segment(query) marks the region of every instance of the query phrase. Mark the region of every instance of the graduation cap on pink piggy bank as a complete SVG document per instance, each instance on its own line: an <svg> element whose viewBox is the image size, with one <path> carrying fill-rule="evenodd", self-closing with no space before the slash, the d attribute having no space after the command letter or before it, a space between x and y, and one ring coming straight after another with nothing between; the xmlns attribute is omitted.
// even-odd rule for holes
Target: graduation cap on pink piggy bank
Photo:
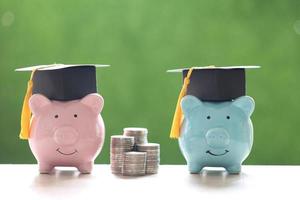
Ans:
<svg viewBox="0 0 300 200"><path fill-rule="evenodd" d="M16 71L31 71L32 73L27 87L27 91L24 99L21 118L21 126L20 139L28 139L30 147L38 163L40 173L50 173L55 166L72 166L77 168L82 173L91 173L95 159L101 151L104 142L105 128L101 113L104 103L103 97L97 93L96 74L96 67L106 67L109 65L82 64L73 65L54 64L52 65L42 65L17 69Z"/></svg>

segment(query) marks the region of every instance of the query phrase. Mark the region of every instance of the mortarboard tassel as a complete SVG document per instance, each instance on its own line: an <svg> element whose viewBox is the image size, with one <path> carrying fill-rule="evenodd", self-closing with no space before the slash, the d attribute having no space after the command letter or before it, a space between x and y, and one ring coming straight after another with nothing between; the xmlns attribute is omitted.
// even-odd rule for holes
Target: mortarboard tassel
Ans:
<svg viewBox="0 0 300 200"><path fill-rule="evenodd" d="M180 130L183 119L183 115L182 110L180 103L181 103L181 99L186 95L188 84L189 86L190 81L190 77L194 68L190 68L188 72L186 77L184 78L184 82L178 98L178 99L175 112L174 114L173 121L171 129L170 138L177 139L180 135Z"/></svg>
<svg viewBox="0 0 300 200"><path fill-rule="evenodd" d="M30 128L31 112L29 105L29 100L32 95L32 90L33 84L32 80L35 70L33 70L31 74L30 80L28 81L27 85L27 89L23 102L21 117L21 127L20 136L19 134L20 139L28 139L29 137Z"/></svg>

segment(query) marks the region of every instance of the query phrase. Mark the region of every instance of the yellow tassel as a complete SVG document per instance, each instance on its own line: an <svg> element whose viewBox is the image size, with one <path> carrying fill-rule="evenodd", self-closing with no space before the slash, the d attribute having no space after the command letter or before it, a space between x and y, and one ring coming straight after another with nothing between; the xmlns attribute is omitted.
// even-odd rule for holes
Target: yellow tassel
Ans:
<svg viewBox="0 0 300 200"><path fill-rule="evenodd" d="M36 70L32 71L30 79L28 82L27 86L27 90L24 98L23 103L21 117L21 127L20 136L19 134L20 139L28 139L30 135L29 136L30 130L30 129L31 111L29 105L29 100L32 95L32 90L33 84L32 79L35 71Z"/></svg>
<svg viewBox="0 0 300 200"><path fill-rule="evenodd" d="M184 117L180 103L181 103L181 99L186 95L188 84L189 86L190 81L190 77L194 68L193 67L189 69L189 70L186 77L184 78L184 82L178 98L178 99L175 112L171 129L170 138L175 139L179 138L180 136L180 131L182 122Z"/></svg>

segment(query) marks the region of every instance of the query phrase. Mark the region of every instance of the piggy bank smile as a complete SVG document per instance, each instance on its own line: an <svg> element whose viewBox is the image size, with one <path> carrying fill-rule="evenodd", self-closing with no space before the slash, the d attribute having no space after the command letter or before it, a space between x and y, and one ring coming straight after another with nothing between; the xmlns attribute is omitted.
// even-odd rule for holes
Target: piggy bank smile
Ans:
<svg viewBox="0 0 300 200"><path fill-rule="evenodd" d="M222 156L228 153L230 151L226 149L225 150L223 153L213 153L213 151L211 150L207 150L206 153L213 156Z"/></svg>
<svg viewBox="0 0 300 200"><path fill-rule="evenodd" d="M73 149L75 150L72 152L66 152L61 149L62 148L57 148L56 151L60 154L68 156L72 155L78 152L77 149Z"/></svg>

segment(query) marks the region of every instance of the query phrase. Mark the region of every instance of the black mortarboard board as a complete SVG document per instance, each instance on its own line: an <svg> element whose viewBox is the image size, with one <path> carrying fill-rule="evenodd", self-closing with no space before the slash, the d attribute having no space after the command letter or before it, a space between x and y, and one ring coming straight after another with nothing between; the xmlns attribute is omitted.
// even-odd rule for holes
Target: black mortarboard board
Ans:
<svg viewBox="0 0 300 200"><path fill-rule="evenodd" d="M186 94L195 96L203 101L228 101L237 98L246 94L245 69L256 68L260 68L257 66L241 66L223 67L219 67L209 66L207 67L194 67L193 71L190 78L190 82L187 88ZM190 68L184 68L180 69L170 70L167 72L182 72L183 76L183 80L187 75Z"/></svg>
<svg viewBox="0 0 300 200"><path fill-rule="evenodd" d="M109 65L104 65L86 64L72 65L54 64L52 65L42 65L33 67L21 68L16 71L31 71L35 70L32 79L33 84L32 89L32 94L41 94L45 96L51 100L66 101L80 99L89 94L93 93L97 93L96 72L96 67L105 67Z"/></svg>

